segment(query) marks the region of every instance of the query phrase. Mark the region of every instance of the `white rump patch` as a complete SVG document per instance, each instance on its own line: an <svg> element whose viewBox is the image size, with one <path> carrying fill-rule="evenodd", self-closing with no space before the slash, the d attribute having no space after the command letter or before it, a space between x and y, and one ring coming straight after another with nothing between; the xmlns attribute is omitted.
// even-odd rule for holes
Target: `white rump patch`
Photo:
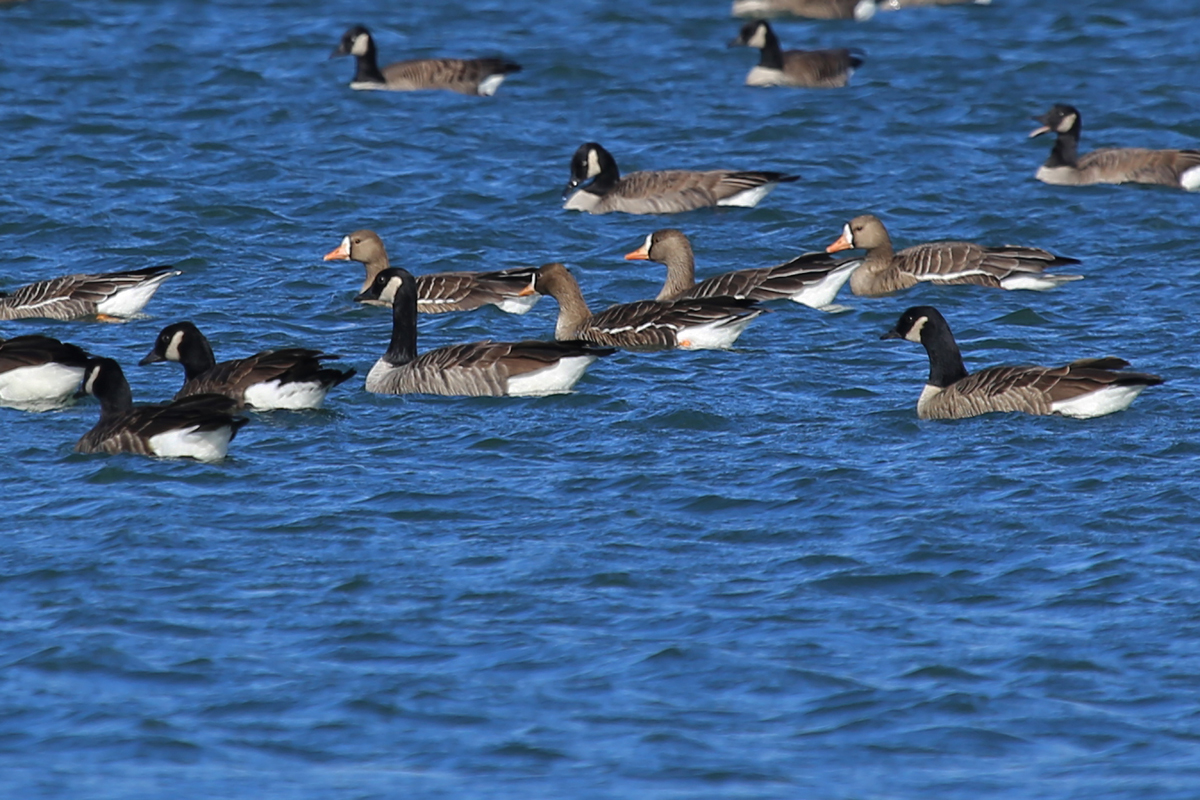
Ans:
<svg viewBox="0 0 1200 800"><path fill-rule="evenodd" d="M876 0L861 0L855 5L854 12L854 19L861 22L869 20L875 15L877 8Z"/></svg>
<svg viewBox="0 0 1200 800"><path fill-rule="evenodd" d="M1188 191L1195 191L1200 190L1200 165L1186 170L1180 177L1180 183L1181 187Z"/></svg>
<svg viewBox="0 0 1200 800"><path fill-rule="evenodd" d="M226 426L214 430L200 431L196 430L197 425L189 428L173 430L151 437L149 441L151 450L158 456L170 458L187 457L202 461L217 461L223 459L226 455L233 431L232 427Z"/></svg>
<svg viewBox="0 0 1200 800"><path fill-rule="evenodd" d="M154 277L130 287L119 290L111 296L97 304L97 313L118 317L131 317L140 312L153 296L163 281L179 272L168 272Z"/></svg>
<svg viewBox="0 0 1200 800"><path fill-rule="evenodd" d="M848 263L830 272L820 280L807 284L798 292L790 296L789 300L817 309L829 310L833 301L837 294L856 269L862 265L863 260L857 260Z"/></svg>
<svg viewBox="0 0 1200 800"><path fill-rule="evenodd" d="M71 367L55 362L48 362L43 364L21 367L0 373L0 405L27 411L43 411L61 407L69 404L84 375L85 369L81 367Z"/></svg>
<svg viewBox="0 0 1200 800"><path fill-rule="evenodd" d="M1001 286L1007 290L1028 290L1043 291L1052 289L1063 283L1082 279L1083 276L1068 275L1064 276L1039 273L1017 273L1000 280Z"/></svg>
<svg viewBox="0 0 1200 800"><path fill-rule="evenodd" d="M554 364L543 369L509 378L507 382L507 392L509 396L536 396L565 393L569 391L585 372L588 366L596 360L597 356L573 356L563 358Z"/></svg>
<svg viewBox="0 0 1200 800"><path fill-rule="evenodd" d="M493 96L501 84L507 76L504 74L493 74L485 78L479 83L477 91L478 95L483 96Z"/></svg>
<svg viewBox="0 0 1200 800"><path fill-rule="evenodd" d="M276 380L251 385L244 392L244 402L258 410L291 409L289 410L320 408L329 389L317 381L295 382L282 382Z"/></svg>
<svg viewBox="0 0 1200 800"><path fill-rule="evenodd" d="M531 294L522 296L510 295L505 295L500 302L496 304L503 312L518 315L523 315L532 309L541 298L541 294L535 292Z"/></svg>
<svg viewBox="0 0 1200 800"><path fill-rule="evenodd" d="M717 206L754 207L774 189L776 185L773 181L762 185L744 190L736 194L718 201Z"/></svg>
<svg viewBox="0 0 1200 800"><path fill-rule="evenodd" d="M677 345L682 349L694 350L709 349L729 349L757 315L751 314L733 321L723 319L701 325L686 327L676 332Z"/></svg>
<svg viewBox="0 0 1200 800"><path fill-rule="evenodd" d="M1083 419L1097 417L1126 409L1146 387L1145 385L1110 385L1096 391L1087 393L1068 400L1052 404L1051 411L1064 416Z"/></svg>

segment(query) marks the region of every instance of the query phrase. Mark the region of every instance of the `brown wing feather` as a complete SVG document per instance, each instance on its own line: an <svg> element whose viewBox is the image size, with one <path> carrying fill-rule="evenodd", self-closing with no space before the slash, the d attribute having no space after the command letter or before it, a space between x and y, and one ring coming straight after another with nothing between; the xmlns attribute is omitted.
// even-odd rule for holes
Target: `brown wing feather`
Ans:
<svg viewBox="0 0 1200 800"><path fill-rule="evenodd" d="M821 88L833 88L845 86L855 65L855 60L848 49L832 49L807 51L794 50L783 53L783 71L790 81L797 85Z"/></svg>
<svg viewBox="0 0 1200 800"><path fill-rule="evenodd" d="M1140 183L1179 186L1182 173L1194 167L1200 167L1200 150L1155 150L1135 148L1097 149L1079 157L1078 169L1089 181L1109 183Z"/></svg>
<svg viewBox="0 0 1200 800"><path fill-rule="evenodd" d="M429 89L446 89L466 94L476 94L481 81L492 75L520 71L519 65L496 58L475 59L422 59L402 61L388 65L382 71L389 87L414 90Z"/></svg>

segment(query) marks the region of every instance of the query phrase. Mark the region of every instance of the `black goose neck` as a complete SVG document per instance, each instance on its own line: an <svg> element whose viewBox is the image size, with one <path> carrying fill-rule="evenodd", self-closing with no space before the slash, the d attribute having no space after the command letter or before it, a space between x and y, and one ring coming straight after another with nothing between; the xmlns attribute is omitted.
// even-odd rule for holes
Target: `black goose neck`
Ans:
<svg viewBox="0 0 1200 800"><path fill-rule="evenodd" d="M932 320L927 322L921 333L921 341L927 352L930 362L930 373L928 383L941 388L945 388L967 377L968 373L963 362L960 350L948 326L944 324L931 324Z"/></svg>
<svg viewBox="0 0 1200 800"><path fill-rule="evenodd" d="M185 370L185 376L188 381L198 377L215 366L216 360L210 343L203 334L196 330L192 336L186 336L179 349L180 362Z"/></svg>
<svg viewBox="0 0 1200 800"><path fill-rule="evenodd" d="M410 276L397 287L393 301L393 328L388 350L383 358L391 364L398 366L406 364L416 358L417 336L417 295L414 281Z"/></svg>
<svg viewBox="0 0 1200 800"><path fill-rule="evenodd" d="M1067 132L1058 134L1055 144L1045 164L1048 167L1078 167L1078 154L1079 134L1078 125Z"/></svg>
<svg viewBox="0 0 1200 800"><path fill-rule="evenodd" d="M759 66L774 70L783 70L783 57L780 42L772 29L768 26L764 26L764 44L760 51L760 59Z"/></svg>
<svg viewBox="0 0 1200 800"><path fill-rule="evenodd" d="M378 66L375 44L372 38L368 36L366 50L363 55L356 55L356 67L355 82L387 83Z"/></svg>

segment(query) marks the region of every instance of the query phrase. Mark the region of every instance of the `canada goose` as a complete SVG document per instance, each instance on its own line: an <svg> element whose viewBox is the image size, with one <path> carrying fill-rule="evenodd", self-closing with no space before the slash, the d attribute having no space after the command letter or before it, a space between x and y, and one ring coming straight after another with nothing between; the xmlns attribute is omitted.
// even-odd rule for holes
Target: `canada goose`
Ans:
<svg viewBox="0 0 1200 800"><path fill-rule="evenodd" d="M1030 133L1029 139L1054 131L1057 139L1049 157L1036 173L1036 178L1045 183L1057 185L1078 185L1135 183L1165 185L1192 191L1200 190L1200 150L1158 150L1127 148L1100 149L1079 156L1078 146L1082 128L1081 113L1071 105L1057 104L1044 114L1032 118L1042 125Z"/></svg>
<svg viewBox="0 0 1200 800"><path fill-rule="evenodd" d="M796 181L799 177L778 172L717 170L700 172L679 170L634 172L621 178L615 158L598 143L590 142L580 146L572 157L570 168L571 177L563 193L565 209L601 214L617 211L635 214L677 213L709 206L755 207L778 183ZM592 183L574 190L589 179Z"/></svg>
<svg viewBox="0 0 1200 800"><path fill-rule="evenodd" d="M559 342L536 341L504 342L487 341L447 346L417 355L417 297L414 276L400 268L389 268L378 274L367 293L374 299L390 302L393 308L393 330L388 350L373 366L365 382L369 392L392 394L422 393L455 396L537 396L569 392L596 358L614 353L612 349L600 348L582 341Z"/></svg>
<svg viewBox="0 0 1200 800"><path fill-rule="evenodd" d="M118 363L110 358L93 358L88 362L83 381L83 392L95 396L100 402L99 422L76 443L75 450L81 453L126 453L162 457L186 457L204 461L216 461L225 457L229 443L248 419L231 415L236 403L225 396L211 394L197 395L174 401L167 405L134 405L128 383Z"/></svg>
<svg viewBox="0 0 1200 800"><path fill-rule="evenodd" d="M744 46L760 49L760 61L747 75L745 83L750 86L784 86L818 88L834 88L846 86L853 73L863 62L861 57L848 49L804 50L783 51L776 35L765 20L756 20L745 24L736 38L729 43L729 47Z"/></svg>
<svg viewBox="0 0 1200 800"><path fill-rule="evenodd" d="M26 335L0 341L0 405L27 411L42 411L61 407L70 403L79 387L90 356L78 346L40 335Z"/></svg>
<svg viewBox="0 0 1200 800"><path fill-rule="evenodd" d="M181 362L185 371L185 381L175 399L201 394L219 394L230 398L239 406L249 406L259 410L319 408L329 390L353 376L355 369L344 371L326 367L320 362L337 357L316 350L297 348L264 351L250 357L217 363L209 341L193 323L185 321L166 326L159 334L151 351L140 361L139 365L168 361Z"/></svg>
<svg viewBox="0 0 1200 800"><path fill-rule="evenodd" d="M1081 263L1076 259L1058 256L1042 249L1020 246L985 247L970 242L944 241L920 244L894 253L890 238L882 222L874 215L862 215L853 219L844 226L842 235L825 249L830 253L850 249L866 249L867 255L861 267L851 275L850 284L853 293L862 296L878 296L909 288L920 282L939 284L971 284L1007 289L1047 290L1065 282L1082 279L1080 275L1054 275L1043 272L1046 268Z"/></svg>
<svg viewBox="0 0 1200 800"><path fill-rule="evenodd" d="M75 274L38 282L18 288L10 294L0 296L0 321L27 318L43 318L59 320L73 320L95 315L99 321L120 322L138 313L149 301L164 280L182 273L168 265L163 265L134 270L99 274Z"/></svg>
<svg viewBox="0 0 1200 800"><path fill-rule="evenodd" d="M519 315L528 312L541 296L535 292L524 291L532 286L534 269L529 266L490 272L447 272L426 274L416 277L419 313L431 314L472 310L488 305L494 305L506 312ZM372 299L360 299L367 297L377 275L391 266L382 239L372 230L358 230L346 236L337 248L324 256L324 260L353 260L365 264L366 278L360 290L359 301L369 305L391 306L391 304Z"/></svg>
<svg viewBox="0 0 1200 800"><path fill-rule="evenodd" d="M969 375L948 323L934 307L920 306L906 310L894 328L883 335L883 339L902 338L924 345L930 361L930 375L917 403L918 416L923 419L959 419L991 412L1016 411L1039 415L1055 414L1078 418L1090 418L1122 410L1128 407L1143 389L1164 382L1161 377L1149 374L1119 372L1129 362L1111 357L1079 360L1061 367L1023 366L992 367Z"/></svg>
<svg viewBox="0 0 1200 800"><path fill-rule="evenodd" d="M855 269L862 264L862 259L835 259L824 253L807 253L779 266L732 271L695 283L693 251L687 236L677 229L661 229L647 236L641 247L625 256L625 260L648 260L663 264L667 267L667 279L656 300L661 301L723 296L746 298L762 302L786 299L815 308L827 307Z"/></svg>
<svg viewBox="0 0 1200 800"><path fill-rule="evenodd" d="M521 65L499 58L452 59L447 58L406 60L391 64L380 70L377 63L376 49L372 36L365 27L359 25L348 29L329 58L351 55L356 57L356 74L350 85L351 89L407 91L443 89L469 95L492 96L508 74L521 71Z"/></svg>
<svg viewBox="0 0 1200 800"><path fill-rule="evenodd" d="M558 340L583 340L631 350L698 349L728 349L752 320L767 311L750 300L724 296L673 301L642 301L612 306L594 316L589 309L577 282L562 263L551 263L539 267L535 284L538 290L555 298L560 305L555 334Z"/></svg>
<svg viewBox="0 0 1200 800"><path fill-rule="evenodd" d="M734 17L754 17L777 16L786 14L815 19L854 19L858 21L866 21L873 17L877 9L876 0L734 0L731 11Z"/></svg>

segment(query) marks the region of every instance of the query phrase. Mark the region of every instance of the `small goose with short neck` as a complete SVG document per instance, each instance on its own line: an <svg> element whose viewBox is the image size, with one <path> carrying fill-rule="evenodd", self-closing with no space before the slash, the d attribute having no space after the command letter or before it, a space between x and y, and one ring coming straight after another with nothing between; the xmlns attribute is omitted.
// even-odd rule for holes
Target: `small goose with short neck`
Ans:
<svg viewBox="0 0 1200 800"><path fill-rule="evenodd" d="M231 415L236 403L226 397L213 394L195 395L164 405L134 406L128 383L118 363L110 358L94 358L89 361L83 380L83 392L95 396L100 402L99 422L78 441L74 450L81 453L128 453L158 457L185 457L205 461L216 461L225 458L231 440L248 419Z"/></svg>
<svg viewBox="0 0 1200 800"><path fill-rule="evenodd" d="M380 69L377 62L376 47L372 36L364 26L358 25L346 31L330 58L352 55L356 58L356 74L349 87L358 90L410 91L444 89L467 95L492 96L508 75L522 70L519 64L498 58L452 59L448 58L408 60L394 63Z"/></svg>
<svg viewBox="0 0 1200 800"><path fill-rule="evenodd" d="M294 348L264 351L249 357L217 363L210 343L201 331L188 320L164 327L158 336L152 349L138 364L143 365L166 361L178 362L184 366L185 380L175 399L201 394L215 393L229 397L239 406L248 406L260 411L282 409L311 409L320 407L330 389L355 375L355 369L340 370L323 366L322 361L338 357L317 350Z"/></svg>
<svg viewBox="0 0 1200 800"><path fill-rule="evenodd" d="M936 308L918 305L905 311L894 328L883 335L883 339L901 338L924 345L930 361L929 379L918 400L918 416L923 419L960 419L992 412L1020 412L1037 415L1059 415L1077 418L1090 418L1124 410L1146 387L1161 384L1164 380L1156 375L1120 371L1130 363L1118 358L1108 357L1079 360L1061 367L1025 366L992 367L969 375L949 325Z"/></svg>
<svg viewBox="0 0 1200 800"><path fill-rule="evenodd" d="M579 341L478 342L444 347L417 355L417 322L415 278L402 268L390 268L378 274L367 294L376 299L391 303L393 310L393 331L388 349L372 368L366 379L366 390L377 393L396 394L422 393L455 396L538 396L568 392L597 358L612 354L614 350Z"/></svg>
<svg viewBox="0 0 1200 800"><path fill-rule="evenodd" d="M661 229L648 235L640 248L626 255L625 260L649 260L667 266L667 280L655 300L662 301L724 296L760 301L788 300L818 309L829 306L840 289L862 263L862 258L836 259L825 253L806 253L782 265L729 272L695 283L695 261L691 245L686 235L678 229Z"/></svg>
<svg viewBox="0 0 1200 800"><path fill-rule="evenodd" d="M760 49L760 61L747 75L745 83L750 86L781 86L815 88L837 88L846 86L854 72L863 62L861 55L844 48L806 51L802 50L783 51L776 34L765 20L755 20L744 25L736 38L728 46L746 46Z"/></svg>
<svg viewBox="0 0 1200 800"><path fill-rule="evenodd" d="M492 304L504 312L520 315L529 312L541 296L531 290L534 270L531 266L488 272L445 272L422 275L416 278L419 313L431 314L473 310ZM366 275L359 297L371 297L369 291L377 275L390 267L387 251L380 237L375 232L363 229L345 236L339 246L324 256L324 261L353 260L364 264ZM361 299L364 304L390 307L390 303L372 299Z"/></svg>
<svg viewBox="0 0 1200 800"><path fill-rule="evenodd" d="M1069 281L1079 280L1083 276L1047 274L1045 269L1079 263L1077 259L1058 256L1043 249L1021 246L987 247L968 242L944 241L920 244L895 252L886 228L875 215L861 215L846 223L841 236L825 249L830 253L850 249L865 249L868 253L861 266L851 275L850 284L853 294L861 296L879 296L909 288L923 282L938 284L970 284L1005 289L1047 290Z"/></svg>
<svg viewBox="0 0 1200 800"><path fill-rule="evenodd" d="M550 263L538 268L536 283L537 290L554 297L559 304L555 335L560 340L579 339L628 350L707 349L728 349L752 321L767 311L751 300L725 296L669 301L642 301L612 306L597 314L592 314L575 279L562 263Z"/></svg>
<svg viewBox="0 0 1200 800"><path fill-rule="evenodd" d="M578 148L570 162L570 178L563 193L565 209L601 214L617 211L635 214L659 214L676 213L712 206L754 207L781 182L795 182L799 176L769 171L737 171L729 170L695 171L680 170L635 172L622 177L614 157L598 143L588 142Z"/></svg>
<svg viewBox="0 0 1200 800"><path fill-rule="evenodd" d="M1171 186L1189 191L1200 191L1200 150L1157 150L1133 148L1117 148L1096 150L1079 156L1078 149L1082 128L1081 113L1071 105L1057 104L1046 113L1032 118L1042 125L1030 133L1030 139L1052 131L1058 136L1048 159L1037 171L1036 178L1045 183L1057 185L1082 185L1135 183Z"/></svg>

